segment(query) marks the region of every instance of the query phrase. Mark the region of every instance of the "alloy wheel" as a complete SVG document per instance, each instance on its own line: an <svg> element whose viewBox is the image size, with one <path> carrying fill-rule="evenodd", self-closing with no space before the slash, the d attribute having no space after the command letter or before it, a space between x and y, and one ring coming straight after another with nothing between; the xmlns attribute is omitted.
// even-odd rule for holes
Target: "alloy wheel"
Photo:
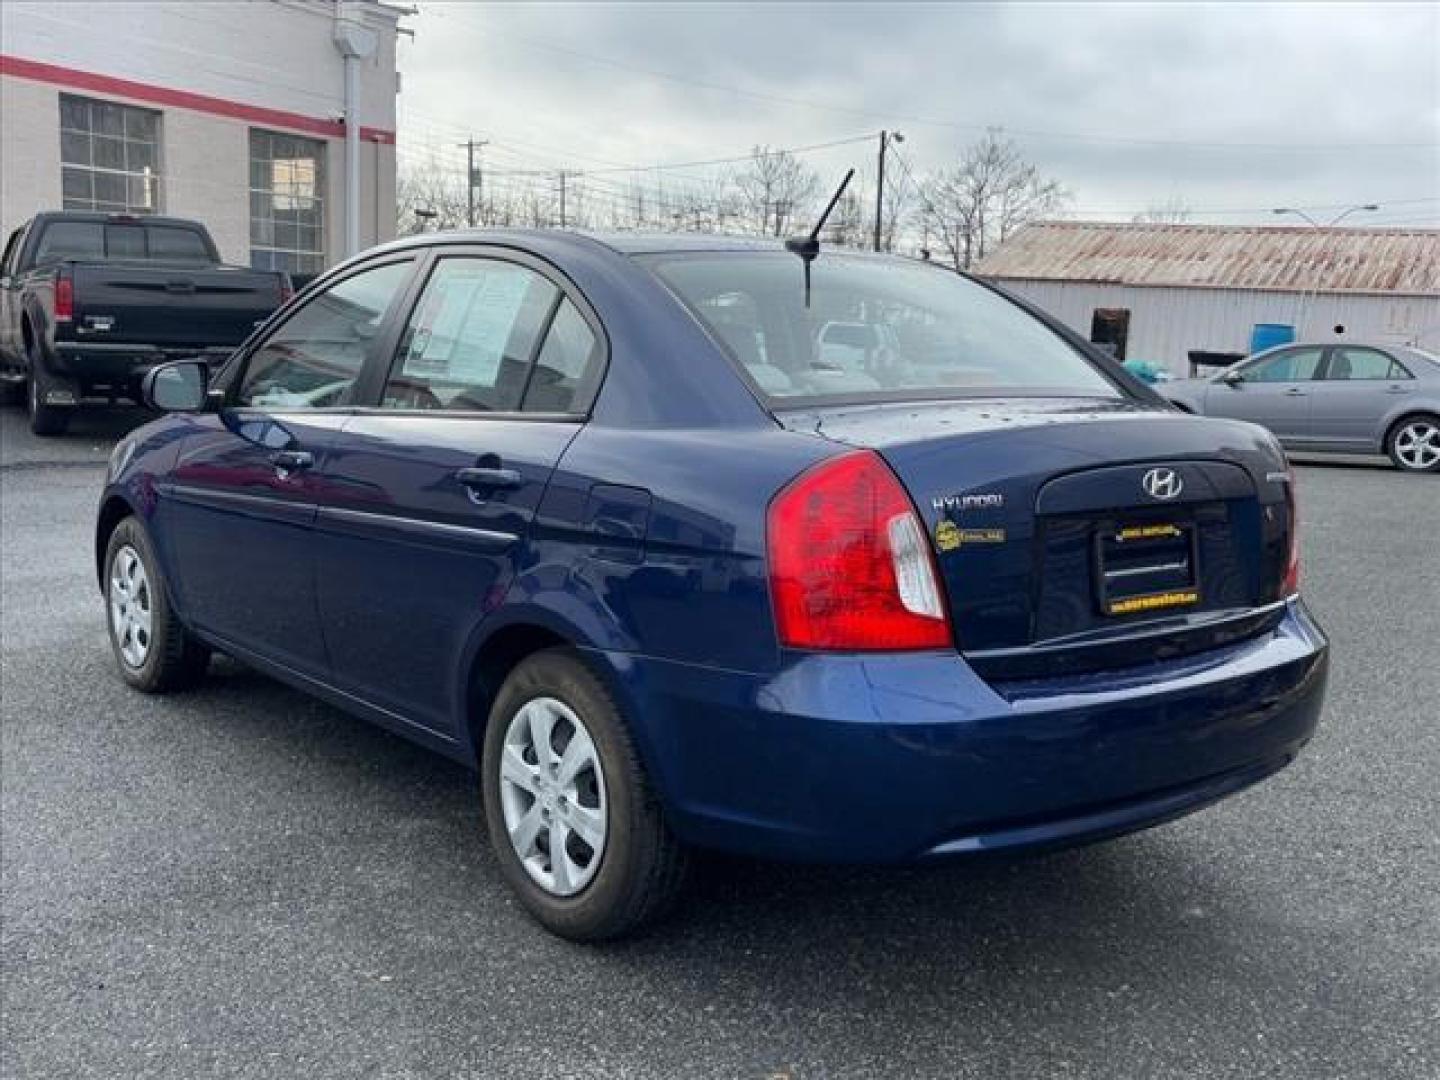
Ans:
<svg viewBox="0 0 1440 1080"><path fill-rule="evenodd" d="M116 646L127 665L137 669L143 666L149 653L152 639L152 595L144 566L136 549L128 544L117 550L111 566L109 598L111 626Z"/></svg>
<svg viewBox="0 0 1440 1080"><path fill-rule="evenodd" d="M1440 423L1426 419L1407 422L1396 434L1394 444L1395 455L1408 469L1427 470L1440 463Z"/></svg>
<svg viewBox="0 0 1440 1080"><path fill-rule="evenodd" d="M528 701L513 715L506 732L500 765L500 799L506 831L516 855L532 880L552 896L573 896L587 886L599 869L608 832L607 801L602 765L593 738L575 711L555 698L541 696Z"/></svg>

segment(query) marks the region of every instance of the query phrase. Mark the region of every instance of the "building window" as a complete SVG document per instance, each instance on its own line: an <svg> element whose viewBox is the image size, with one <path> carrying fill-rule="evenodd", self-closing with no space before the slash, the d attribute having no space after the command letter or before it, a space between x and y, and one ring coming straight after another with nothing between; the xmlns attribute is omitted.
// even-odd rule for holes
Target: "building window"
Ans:
<svg viewBox="0 0 1440 1080"><path fill-rule="evenodd" d="M62 184L62 208L68 210L92 210L122 213L146 214L158 211L160 174L159 149L160 112L64 94L60 95Z"/></svg>
<svg viewBox="0 0 1440 1080"><path fill-rule="evenodd" d="M326 142L254 129L250 130L250 231L252 268L279 270L295 275L315 275L324 267L324 206Z"/></svg>

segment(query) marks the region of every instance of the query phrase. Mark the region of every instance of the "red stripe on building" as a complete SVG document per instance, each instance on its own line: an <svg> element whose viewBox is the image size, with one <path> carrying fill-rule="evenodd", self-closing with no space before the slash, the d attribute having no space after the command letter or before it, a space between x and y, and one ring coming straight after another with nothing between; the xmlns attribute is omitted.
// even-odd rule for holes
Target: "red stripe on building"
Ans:
<svg viewBox="0 0 1440 1080"><path fill-rule="evenodd" d="M272 128L285 128L331 138L344 138L344 122L257 106L216 97L0 54L0 74L77 89L122 97L157 105L175 107L244 121ZM361 126L360 137L365 140L391 145L395 144L395 132Z"/></svg>

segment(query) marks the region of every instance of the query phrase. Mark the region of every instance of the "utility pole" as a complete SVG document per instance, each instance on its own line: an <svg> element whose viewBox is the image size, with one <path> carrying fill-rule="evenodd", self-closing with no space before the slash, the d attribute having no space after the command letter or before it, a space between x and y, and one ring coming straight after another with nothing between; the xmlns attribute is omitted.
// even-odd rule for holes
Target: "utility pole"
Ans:
<svg viewBox="0 0 1440 1080"><path fill-rule="evenodd" d="M905 140L900 132L888 132L882 129L879 134L879 148L877 170L877 182L873 250L879 253L882 249L884 202L885 166L887 149L890 142L901 143Z"/></svg>
<svg viewBox="0 0 1440 1080"><path fill-rule="evenodd" d="M566 185L567 173L562 169L558 174L559 178L559 224L562 229L566 227Z"/></svg>
<svg viewBox="0 0 1440 1080"><path fill-rule="evenodd" d="M477 194L483 194L481 173L476 165L476 152L488 144L488 140L477 140L472 137L458 146L467 151L467 223L472 229L477 223Z"/></svg>

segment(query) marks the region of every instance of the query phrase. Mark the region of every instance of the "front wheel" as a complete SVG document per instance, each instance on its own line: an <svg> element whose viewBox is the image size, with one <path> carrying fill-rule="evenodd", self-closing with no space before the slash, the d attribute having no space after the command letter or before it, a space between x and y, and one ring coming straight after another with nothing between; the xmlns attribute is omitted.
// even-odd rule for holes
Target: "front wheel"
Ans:
<svg viewBox="0 0 1440 1080"><path fill-rule="evenodd" d="M522 660L505 681L490 711L482 756L482 788L489 834L504 875L528 911L552 933L574 940L597 940L622 936L661 915L679 893L685 870L685 852L669 831L618 706L603 683L572 650L554 648Z"/></svg>
<svg viewBox="0 0 1440 1080"><path fill-rule="evenodd" d="M1393 463L1401 470L1415 472L1440 472L1440 417L1428 415L1417 415L1402 419L1392 430L1386 448Z"/></svg>
<svg viewBox="0 0 1440 1080"><path fill-rule="evenodd" d="M168 594L146 532L134 516L122 520L110 537L105 558L105 594L110 642L123 678L131 686L148 693L160 693L191 685L205 674L211 651L185 629L170 606Z"/></svg>

